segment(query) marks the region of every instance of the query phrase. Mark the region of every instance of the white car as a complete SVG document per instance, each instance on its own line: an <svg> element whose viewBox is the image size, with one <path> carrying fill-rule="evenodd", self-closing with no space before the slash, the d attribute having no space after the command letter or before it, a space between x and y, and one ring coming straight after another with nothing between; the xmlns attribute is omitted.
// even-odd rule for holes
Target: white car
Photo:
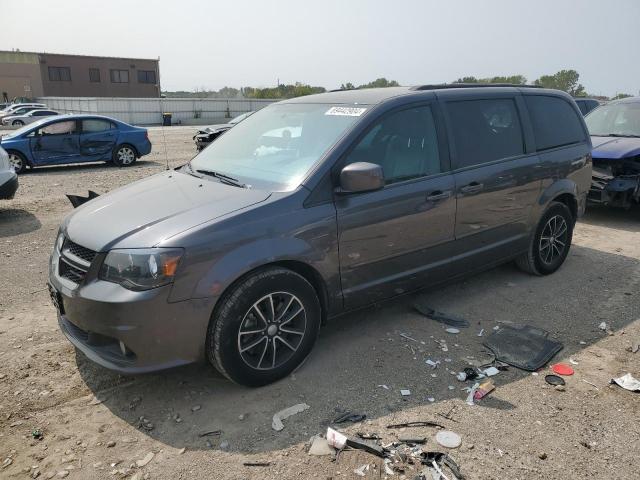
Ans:
<svg viewBox="0 0 640 480"><path fill-rule="evenodd" d="M37 109L39 110L32 110L23 114L19 114L7 116L2 119L2 124L5 125L17 126L22 126L33 122L39 120L43 118L52 116L59 115L59 113L51 110Z"/></svg>
<svg viewBox="0 0 640 480"><path fill-rule="evenodd" d="M17 104L13 104L4 109L0 111L0 119L10 115L25 113L32 110L39 109L46 109L47 105L40 103L21 103Z"/></svg>
<svg viewBox="0 0 640 480"><path fill-rule="evenodd" d="M18 177L10 163L8 154L4 149L0 147L0 199L12 199L18 187Z"/></svg>

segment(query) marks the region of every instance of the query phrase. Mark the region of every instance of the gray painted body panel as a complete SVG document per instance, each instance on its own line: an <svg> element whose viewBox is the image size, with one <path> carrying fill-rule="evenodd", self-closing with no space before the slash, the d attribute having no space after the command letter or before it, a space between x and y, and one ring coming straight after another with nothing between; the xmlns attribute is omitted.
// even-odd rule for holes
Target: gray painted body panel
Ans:
<svg viewBox="0 0 640 480"><path fill-rule="evenodd" d="M519 96L538 93L568 97L555 91L499 88L416 91L405 88L330 93L287 101L368 105L366 112L318 162L295 191L284 193L230 187L210 178L200 179L179 171L169 171L129 185L91 201L70 214L60 229L74 242L100 253L85 280L77 286L58 275L55 251L50 268L50 283L60 292L66 311L61 320L62 329L72 342L99 363L124 372L142 372L203 359L206 332L219 301L239 277L273 263L302 269L315 279L328 317L425 286L437 284L509 260L526 250L531 233L548 204L560 195L571 195L581 214L591 178L590 137L580 144L537 153L528 115ZM443 174L390 185L372 192L337 195L334 191L345 154L376 120L393 109L427 103L434 107ZM456 158L446 129L446 101L450 99L495 97L516 98L524 135L525 153L518 157L464 169L456 169ZM148 247L183 247L184 251L173 284L146 292L134 292L97 278L97 270L108 249ZM75 335L70 325L126 342L137 355L135 363L106 358L96 349ZM478 192L470 193L460 190L473 181L483 185ZM431 193L452 192L448 197L433 201L427 198Z"/></svg>

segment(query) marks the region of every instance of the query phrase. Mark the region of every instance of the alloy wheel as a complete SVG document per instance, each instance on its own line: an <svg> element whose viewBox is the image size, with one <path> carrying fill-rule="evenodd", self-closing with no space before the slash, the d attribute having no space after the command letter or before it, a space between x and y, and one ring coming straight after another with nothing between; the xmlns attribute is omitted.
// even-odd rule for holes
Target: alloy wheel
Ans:
<svg viewBox="0 0 640 480"><path fill-rule="evenodd" d="M21 157L13 153L9 153L9 163L14 169L17 172L21 171L23 167L23 161Z"/></svg>
<svg viewBox="0 0 640 480"><path fill-rule="evenodd" d="M117 153L117 157L121 165L128 165L132 163L135 159L135 152L129 147L121 147Z"/></svg>
<svg viewBox="0 0 640 480"><path fill-rule="evenodd" d="M540 258L544 263L548 265L554 262L557 258L561 257L567 247L568 233L568 227L566 221L562 215L553 215L547 222L543 228L539 243L539 250Z"/></svg>
<svg viewBox="0 0 640 480"><path fill-rule="evenodd" d="M245 363L250 367L257 370L272 370L286 363L299 348L305 335L307 324L306 311L301 301L293 294L286 292L273 292L263 297L253 304L243 317L238 334L238 352Z"/></svg>

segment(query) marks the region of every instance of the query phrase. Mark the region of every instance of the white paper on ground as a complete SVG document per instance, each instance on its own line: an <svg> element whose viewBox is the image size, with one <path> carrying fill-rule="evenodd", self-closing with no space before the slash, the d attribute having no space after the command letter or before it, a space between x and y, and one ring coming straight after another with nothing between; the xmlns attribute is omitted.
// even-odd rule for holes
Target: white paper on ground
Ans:
<svg viewBox="0 0 640 480"><path fill-rule="evenodd" d="M612 379L613 382L625 389L631 391L640 391L640 381L636 379L629 373L628 373L620 377Z"/></svg>
<svg viewBox="0 0 640 480"><path fill-rule="evenodd" d="M291 416L299 413L311 407L305 403L301 403L287 408L278 412L273 416L272 423L272 428L277 431L280 431L284 429L284 425L281 421Z"/></svg>

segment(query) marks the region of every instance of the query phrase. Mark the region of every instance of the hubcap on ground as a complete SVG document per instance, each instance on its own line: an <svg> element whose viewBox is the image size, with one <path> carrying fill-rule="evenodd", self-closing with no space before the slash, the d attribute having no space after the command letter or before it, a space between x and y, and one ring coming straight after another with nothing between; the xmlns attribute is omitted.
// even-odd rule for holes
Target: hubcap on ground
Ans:
<svg viewBox="0 0 640 480"><path fill-rule="evenodd" d="M127 147L123 147L118 151L117 155L119 160L122 165L127 165L133 162L135 158L135 154L132 149L131 149Z"/></svg>
<svg viewBox="0 0 640 480"><path fill-rule="evenodd" d="M546 264L551 264L564 253L567 244L568 232L568 227L564 218L560 215L555 215L549 219L542 231L539 244L539 251L541 260Z"/></svg>
<svg viewBox="0 0 640 480"><path fill-rule="evenodd" d="M242 320L238 334L238 350L244 362L250 367L257 370L270 370L278 367L285 363L297 351L301 344L306 330L306 312L300 300L293 294L286 292L273 292L263 297L253 304Z"/></svg>

